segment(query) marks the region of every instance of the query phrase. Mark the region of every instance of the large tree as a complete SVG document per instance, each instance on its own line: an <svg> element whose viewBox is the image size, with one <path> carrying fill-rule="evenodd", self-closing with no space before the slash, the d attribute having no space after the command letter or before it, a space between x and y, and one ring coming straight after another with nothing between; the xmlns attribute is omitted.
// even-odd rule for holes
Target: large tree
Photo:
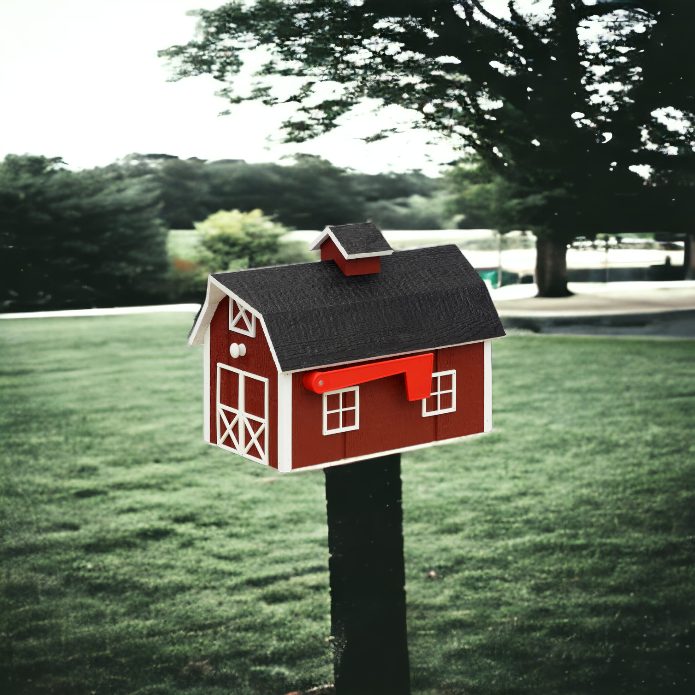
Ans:
<svg viewBox="0 0 695 695"><path fill-rule="evenodd" d="M198 35L189 43L162 51L174 64L177 78L209 73L222 83L221 93L234 103L249 100L296 103L297 113L284 124L288 140L302 141L334 128L359 103L368 98L378 105L398 105L420 112L423 124L474 151L490 169L507 181L525 214L520 222L538 234L537 279L541 295L567 294L565 255L568 242L578 234L589 235L606 230L617 217L624 226L633 216L643 225L644 217L623 206L645 200L655 188L644 175L692 168L695 125L693 62L689 31L695 22L695 3L678 0L512 0L506 3L481 0L260 0L225 4L217 10L201 11ZM255 48L265 57L252 88L242 93L235 78ZM677 215L677 205L667 213Z"/></svg>

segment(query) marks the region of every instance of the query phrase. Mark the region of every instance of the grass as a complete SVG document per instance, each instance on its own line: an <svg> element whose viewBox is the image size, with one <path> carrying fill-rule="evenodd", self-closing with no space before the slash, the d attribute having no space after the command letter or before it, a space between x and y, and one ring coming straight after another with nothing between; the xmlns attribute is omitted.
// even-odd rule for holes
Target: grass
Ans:
<svg viewBox="0 0 695 695"><path fill-rule="evenodd" d="M318 472L283 477L201 443L201 355L183 347L189 316L145 316L0 322L0 530L0 692L7 694L278 694L331 681L324 477ZM495 432L486 437L404 456L403 472L409 636L413 691L419 695L690 693L695 690L695 478L693 341L532 337L510 337L495 344Z"/></svg>

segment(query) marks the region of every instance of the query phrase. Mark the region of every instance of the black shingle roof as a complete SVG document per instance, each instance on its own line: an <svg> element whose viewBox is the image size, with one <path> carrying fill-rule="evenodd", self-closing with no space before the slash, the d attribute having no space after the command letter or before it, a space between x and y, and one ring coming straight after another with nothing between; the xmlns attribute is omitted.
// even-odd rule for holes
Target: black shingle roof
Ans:
<svg viewBox="0 0 695 695"><path fill-rule="evenodd" d="M286 371L316 367L484 340L504 336L504 330L484 282L455 245L447 245L392 253L382 258L380 273L346 277L332 261L290 265L215 274L214 278L262 314L282 370Z"/></svg>
<svg viewBox="0 0 695 695"><path fill-rule="evenodd" d="M386 252L390 253L392 249L377 226L370 222L340 225L329 225L328 228L332 233L349 256L367 254L381 254Z"/></svg>

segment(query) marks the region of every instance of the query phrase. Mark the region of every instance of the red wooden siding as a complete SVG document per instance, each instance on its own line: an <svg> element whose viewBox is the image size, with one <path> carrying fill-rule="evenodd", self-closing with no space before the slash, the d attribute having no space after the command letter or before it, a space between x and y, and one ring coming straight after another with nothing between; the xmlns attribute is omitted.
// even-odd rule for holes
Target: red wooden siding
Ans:
<svg viewBox="0 0 695 695"><path fill-rule="evenodd" d="M360 386L360 429L346 433L347 447L347 458L361 456L382 450L386 451L425 443L435 440L434 418L430 417L422 418L422 401L408 401L406 395L404 377L400 375L365 383Z"/></svg>
<svg viewBox="0 0 695 695"><path fill-rule="evenodd" d="M437 434L436 439L443 440L483 432L484 428L484 342L438 350L436 358L435 371L456 370L456 411L428 418L436 421Z"/></svg>
<svg viewBox="0 0 695 695"><path fill-rule="evenodd" d="M269 465L278 468L277 445L277 373L275 364L260 320L256 320L256 333L254 338L229 330L229 299L225 297L220 302L210 323L210 391L209 395L210 415L210 443L217 444L216 390L217 370L218 363L264 377L269 379L266 443ZM264 406L261 383L252 379L246 379L246 411L255 415L261 414ZM229 348L232 343L242 343L247 347L246 355L235 359L231 357ZM238 378L224 378L222 382L223 388L238 389ZM248 452L256 455L256 450Z"/></svg>
<svg viewBox="0 0 695 695"><path fill-rule="evenodd" d="M293 411L292 446L292 465L293 469L389 451L482 432L484 428L484 346L483 342L451 348L446 348L435 351L434 372L456 369L456 412L426 417L422 417L422 401L407 401L403 374L360 384L360 429L341 433L323 435L323 396L311 392L302 385L303 373L293 373L292 391Z"/></svg>
<svg viewBox="0 0 695 695"><path fill-rule="evenodd" d="M293 415L292 432L292 468L305 467L342 459L346 457L346 443L344 434L322 435L323 421L323 396L309 391L302 384L303 373L294 373L292 377L292 411Z"/></svg>

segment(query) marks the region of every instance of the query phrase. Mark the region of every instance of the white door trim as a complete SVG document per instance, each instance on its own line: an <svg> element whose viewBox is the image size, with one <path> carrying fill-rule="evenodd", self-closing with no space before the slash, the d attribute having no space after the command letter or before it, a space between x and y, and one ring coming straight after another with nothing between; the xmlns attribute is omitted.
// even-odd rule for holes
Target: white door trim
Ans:
<svg viewBox="0 0 695 695"><path fill-rule="evenodd" d="M268 422L269 400L269 382L267 378L217 362L216 397L217 445L221 448L231 451L251 460L267 465L269 464L269 431ZM264 412L262 417L248 413L245 408L245 384L248 377L264 383ZM236 407L221 402L220 386L222 369L238 374L239 380L239 389ZM249 453L254 444L260 453L260 458ZM234 436L233 428L238 425L239 437ZM226 437L234 446L222 443ZM260 438L264 435L264 446L261 446ZM258 425L254 430L254 425Z"/></svg>

